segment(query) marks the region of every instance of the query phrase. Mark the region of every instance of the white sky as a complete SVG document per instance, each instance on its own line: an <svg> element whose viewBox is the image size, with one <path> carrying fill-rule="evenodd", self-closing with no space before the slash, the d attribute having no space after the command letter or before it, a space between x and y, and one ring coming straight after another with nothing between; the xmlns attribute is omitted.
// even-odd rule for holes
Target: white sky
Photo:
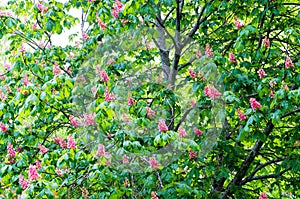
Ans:
<svg viewBox="0 0 300 199"><path fill-rule="evenodd" d="M69 43L68 38L69 35L77 32L80 34L78 34L81 38L81 31L80 24L77 24L74 26L69 30L67 29L63 30L62 34L58 35L56 34L52 35L52 39L53 45L65 46ZM80 19L81 17L81 11L78 9L72 9L67 13L69 14ZM0 5L3 6L9 1L7 0L0 0ZM64 3L68 1L69 0L55 0L62 3Z"/></svg>

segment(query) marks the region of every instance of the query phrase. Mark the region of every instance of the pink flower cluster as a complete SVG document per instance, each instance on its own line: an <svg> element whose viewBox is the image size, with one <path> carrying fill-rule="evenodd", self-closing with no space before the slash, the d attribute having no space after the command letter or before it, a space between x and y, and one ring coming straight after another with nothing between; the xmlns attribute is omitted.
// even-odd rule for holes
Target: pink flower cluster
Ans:
<svg viewBox="0 0 300 199"><path fill-rule="evenodd" d="M187 134L185 129L181 126L179 126L178 131L178 136L181 138L185 137Z"/></svg>
<svg viewBox="0 0 300 199"><path fill-rule="evenodd" d="M250 104L253 110L260 109L262 107L260 103L258 102L257 101L255 98L250 98L249 102L250 100Z"/></svg>
<svg viewBox="0 0 300 199"><path fill-rule="evenodd" d="M30 83L30 81L28 77L26 74L24 74L22 79L22 83L25 87L26 86Z"/></svg>
<svg viewBox="0 0 300 199"><path fill-rule="evenodd" d="M78 118L77 120L74 116L70 116L69 119L73 127L75 128L79 126L80 126L80 124L78 120Z"/></svg>
<svg viewBox="0 0 300 199"><path fill-rule="evenodd" d="M266 196L266 192L262 192L259 197L259 199L268 199L267 194Z"/></svg>
<svg viewBox="0 0 300 199"><path fill-rule="evenodd" d="M16 153L11 143L9 142L7 146L7 152L9 157L15 157L16 155Z"/></svg>
<svg viewBox="0 0 300 199"><path fill-rule="evenodd" d="M113 6L113 8L112 12L111 12L115 19L116 18L117 18L119 13L124 5L120 2L121 1L116 0Z"/></svg>
<svg viewBox="0 0 300 199"><path fill-rule="evenodd" d="M197 158L197 153L191 150L189 152L189 156L192 160L193 157L193 159Z"/></svg>
<svg viewBox="0 0 300 199"><path fill-rule="evenodd" d="M5 101L7 98L5 94L4 94L2 90L0 90L0 99L3 101Z"/></svg>
<svg viewBox="0 0 300 199"><path fill-rule="evenodd" d="M234 23L236 27L236 29L239 29L244 26L244 23L236 17L235 16L235 20Z"/></svg>
<svg viewBox="0 0 300 199"><path fill-rule="evenodd" d="M30 164L28 173L28 177L30 181L32 181L36 180L36 179L41 177L38 173L36 167L36 166Z"/></svg>
<svg viewBox="0 0 300 199"><path fill-rule="evenodd" d="M4 133L8 131L8 127L4 124L0 122L0 127L2 132Z"/></svg>
<svg viewBox="0 0 300 199"><path fill-rule="evenodd" d="M103 144L99 144L98 147L96 155L99 157L105 156L106 151L105 150L105 146Z"/></svg>
<svg viewBox="0 0 300 199"><path fill-rule="evenodd" d="M190 104L192 108L196 107L197 104L198 103L193 100L190 100Z"/></svg>
<svg viewBox="0 0 300 199"><path fill-rule="evenodd" d="M54 76L56 76L61 73L61 70L57 62L55 62L53 66L53 72Z"/></svg>
<svg viewBox="0 0 300 199"><path fill-rule="evenodd" d="M101 76L101 81L104 82L108 82L109 81L109 77L106 72L105 70L101 70L100 72Z"/></svg>
<svg viewBox="0 0 300 199"><path fill-rule="evenodd" d="M115 97L113 93L109 93L111 92L109 90L107 86L104 93L105 97L105 101L109 102L115 99Z"/></svg>
<svg viewBox="0 0 300 199"><path fill-rule="evenodd" d="M234 56L233 52L230 52L229 55L229 61L233 63L233 62L237 62L235 55Z"/></svg>
<svg viewBox="0 0 300 199"><path fill-rule="evenodd" d="M285 66L287 69L294 66L293 62L292 61L289 56L287 56L285 62Z"/></svg>
<svg viewBox="0 0 300 199"><path fill-rule="evenodd" d="M108 64L111 65L111 64L116 62L115 59L110 59L109 61L108 59Z"/></svg>
<svg viewBox="0 0 300 199"><path fill-rule="evenodd" d="M83 40L87 41L89 38L89 37L86 33L82 33L82 36Z"/></svg>
<svg viewBox="0 0 300 199"><path fill-rule="evenodd" d="M72 148L76 148L76 142L73 137L73 135L68 135L67 140L67 148L71 149Z"/></svg>
<svg viewBox="0 0 300 199"><path fill-rule="evenodd" d="M206 44L205 55L206 53L207 57L212 58L213 56L213 51L209 44Z"/></svg>
<svg viewBox="0 0 300 199"><path fill-rule="evenodd" d="M164 120L160 119L159 118L158 128L160 132L164 132L168 131L168 127L165 122Z"/></svg>
<svg viewBox="0 0 300 199"><path fill-rule="evenodd" d="M193 128L194 133L198 136L201 136L203 133L201 130L196 127Z"/></svg>
<svg viewBox="0 0 300 199"><path fill-rule="evenodd" d="M146 113L149 118L151 118L155 115L155 111L153 111L150 107L146 107Z"/></svg>
<svg viewBox="0 0 300 199"><path fill-rule="evenodd" d="M193 79L197 78L198 74L193 70L192 69L188 69L188 71L192 79L193 77Z"/></svg>
<svg viewBox="0 0 300 199"><path fill-rule="evenodd" d="M129 97L128 100L128 105L131 106L135 104L137 102L131 97Z"/></svg>
<svg viewBox="0 0 300 199"><path fill-rule="evenodd" d="M98 24L102 30L105 30L107 25L103 22L101 21L99 17L96 18L96 19L98 23Z"/></svg>
<svg viewBox="0 0 300 199"><path fill-rule="evenodd" d="M48 9L49 8L43 5L38 2L36 5L37 5L37 7L40 11L40 12L44 14Z"/></svg>
<svg viewBox="0 0 300 199"><path fill-rule="evenodd" d="M237 110L238 111L238 115L240 119L240 121L242 121L246 119L247 119L247 117L240 109L239 107Z"/></svg>
<svg viewBox="0 0 300 199"><path fill-rule="evenodd" d="M157 169L158 168L160 164L159 163L156 159L155 157L150 157L149 163L151 168Z"/></svg>
<svg viewBox="0 0 300 199"><path fill-rule="evenodd" d="M63 150L67 145L67 142L63 140L65 139L61 138L53 137L55 138L53 138L55 143L61 146Z"/></svg>
<svg viewBox="0 0 300 199"><path fill-rule="evenodd" d="M268 37L264 37L263 42L262 40L262 45L268 47L270 47L270 42Z"/></svg>
<svg viewBox="0 0 300 199"><path fill-rule="evenodd" d="M221 94L214 86L206 86L204 89L205 96L207 96L211 98L211 99L220 98Z"/></svg>
<svg viewBox="0 0 300 199"><path fill-rule="evenodd" d="M48 152L48 149L44 146L40 144L39 143L38 147L41 153L44 154Z"/></svg>
<svg viewBox="0 0 300 199"><path fill-rule="evenodd" d="M96 125L95 117L95 113L94 112L92 113L85 113L83 114L84 118L84 119L83 123L84 127L89 126Z"/></svg>
<svg viewBox="0 0 300 199"><path fill-rule="evenodd" d="M26 190L28 187L30 183L29 180L24 179L24 177L25 176L21 175L19 177L19 184L21 185L22 189Z"/></svg>
<svg viewBox="0 0 300 199"><path fill-rule="evenodd" d="M263 69L262 68L257 71L257 72L260 79L261 79L266 76L267 76L267 75Z"/></svg>
<svg viewBox="0 0 300 199"><path fill-rule="evenodd" d="M129 161L128 157L124 154L122 157L122 160L123 164L128 164L129 162Z"/></svg>

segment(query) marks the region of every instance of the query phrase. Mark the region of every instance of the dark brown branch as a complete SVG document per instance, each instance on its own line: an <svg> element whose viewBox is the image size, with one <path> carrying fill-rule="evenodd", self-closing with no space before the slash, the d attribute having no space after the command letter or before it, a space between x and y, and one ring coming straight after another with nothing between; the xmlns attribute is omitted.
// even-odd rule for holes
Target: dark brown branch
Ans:
<svg viewBox="0 0 300 199"><path fill-rule="evenodd" d="M253 180L254 175L260 170L267 166L275 163L280 162L285 159L281 158L280 159L272 160L264 164L260 165L254 169L254 171L245 179L240 183L243 185L247 183L247 182L251 181L252 178Z"/></svg>
<svg viewBox="0 0 300 199"><path fill-rule="evenodd" d="M259 140L257 140L255 144L252 148L250 152L244 161L234 177L228 185L226 189L223 193L220 199L227 199L230 192L232 187L240 184L245 175L246 175L247 171L257 155L263 144L263 141ZM269 120L263 132L267 137L271 132L273 130L274 126L271 120Z"/></svg>

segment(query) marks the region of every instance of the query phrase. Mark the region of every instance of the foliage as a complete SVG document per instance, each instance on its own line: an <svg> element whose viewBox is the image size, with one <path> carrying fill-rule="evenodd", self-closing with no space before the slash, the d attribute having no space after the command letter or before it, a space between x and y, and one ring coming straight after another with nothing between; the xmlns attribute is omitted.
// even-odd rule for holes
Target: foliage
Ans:
<svg viewBox="0 0 300 199"><path fill-rule="evenodd" d="M70 0L64 3L52 0L37 3L27 0L10 0L0 12L0 38L8 39L9 47L5 52L5 59L11 66L5 65L1 74L0 105L1 128L0 137L1 148L0 157L0 193L3 198L196 198L258 198L263 191L270 198L300 198L299 125L300 78L299 45L300 5L297 1L265 0L233 1L149 0L112 1L90 0ZM83 131L93 131L98 126L96 135L105 141L105 149L110 142L123 149L119 155L123 155L124 151L150 153L174 141L186 151L168 165L162 165L165 155L144 160L145 173L132 172L124 167L124 160L118 164L110 160L111 156L100 147L95 149L82 136ZM123 79L126 74L147 74L150 61L158 66L152 81L144 81L120 93L117 88L126 84ZM113 38L132 33L138 33L137 38L142 38L142 33L135 30L154 30L152 41L139 41L139 45L132 50L130 40L120 44ZM81 31L70 35L68 46L54 45L53 36L73 27L80 23ZM86 99L74 99L78 93L86 94L92 99L93 109L74 111L74 101L78 105ZM152 135L137 138L134 131L127 133L126 128L131 125L148 128ZM116 116L115 102L122 100L127 105L118 109L127 113L131 120L129 124ZM95 52L102 56L99 63L91 63L92 73L83 70L87 59L95 56ZM190 135L194 127L203 132L198 136L185 136L181 124ZM69 11L75 8L82 11L82 18L75 18ZM212 126L209 118L222 123L221 134L214 134L221 125ZM194 124L188 120L184 121L186 111L192 115ZM110 45L109 49L117 49L117 54L110 53L104 48ZM212 108L217 101L220 105L220 113ZM150 108L157 112L155 117L148 116ZM166 123L168 130L158 120L162 118ZM186 57L183 53L185 49L192 49ZM133 99L118 98L126 94ZM176 91L183 82L186 87ZM87 74L97 76L92 81ZM195 104L190 105L189 100L195 100ZM101 66L97 74L96 64ZM108 94L115 94L115 100Z"/></svg>

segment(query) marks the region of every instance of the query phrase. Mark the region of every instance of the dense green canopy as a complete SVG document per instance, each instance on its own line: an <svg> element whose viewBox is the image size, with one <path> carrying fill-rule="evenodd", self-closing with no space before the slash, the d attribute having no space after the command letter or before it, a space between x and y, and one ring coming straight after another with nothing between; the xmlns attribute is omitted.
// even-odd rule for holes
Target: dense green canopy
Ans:
<svg viewBox="0 0 300 199"><path fill-rule="evenodd" d="M56 0L33 1L27 0L9 0L0 10L0 35L2 47L0 81L0 198L233 198L300 198L300 133L300 88L300 5L299 1L267 0L231 1L167 0L70 0L62 3ZM65 32L71 34L65 39Z"/></svg>

